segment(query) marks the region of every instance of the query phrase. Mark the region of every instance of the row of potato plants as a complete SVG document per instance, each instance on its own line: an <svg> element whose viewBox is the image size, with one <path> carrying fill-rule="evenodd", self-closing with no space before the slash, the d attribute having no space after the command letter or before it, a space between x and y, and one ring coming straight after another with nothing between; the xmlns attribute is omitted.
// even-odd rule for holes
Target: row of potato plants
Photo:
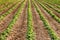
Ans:
<svg viewBox="0 0 60 40"><path fill-rule="evenodd" d="M11 4L6 4L8 5L3 5L5 6L1 8L0 11L0 12L4 10L5 9L9 8L9 6L13 5ZM3 6L2 4L1 6Z"/></svg>
<svg viewBox="0 0 60 40"><path fill-rule="evenodd" d="M60 9L60 6L57 4L53 4L49 3L50 5L54 5L55 7Z"/></svg>
<svg viewBox="0 0 60 40"><path fill-rule="evenodd" d="M5 12L6 12L17 4L17 1L16 3L12 3L14 4L10 3L6 5L2 8L0 10L1 13L0 14L4 13Z"/></svg>
<svg viewBox="0 0 60 40"><path fill-rule="evenodd" d="M3 11L8 8L9 9L13 6L17 4L17 2L15 3L14 4L10 3L6 5L4 5L4 7L0 9L0 12Z"/></svg>
<svg viewBox="0 0 60 40"><path fill-rule="evenodd" d="M35 35L34 36L35 33L33 31L34 27L33 29L33 19L32 15L31 6L30 0L28 0L28 5L27 14L28 12L27 21L27 40L34 40L35 38L34 39Z"/></svg>
<svg viewBox="0 0 60 40"><path fill-rule="evenodd" d="M54 7L55 7L56 10L56 7L58 11L59 7L57 4L53 4L48 2L46 3L50 5ZM43 2L44 3L45 5L45 2Z"/></svg>
<svg viewBox="0 0 60 40"><path fill-rule="evenodd" d="M51 17L55 19L59 24L60 22L60 18L58 17L50 10L41 3L37 1L44 9L45 10L47 11L50 16L51 14Z"/></svg>
<svg viewBox="0 0 60 40"><path fill-rule="evenodd" d="M60 40L58 36L57 37L57 33L53 30L48 22L48 21L44 16L38 7L35 3L33 0L33 2L34 6L37 12L40 16L40 18L42 21L49 34L51 38L51 40Z"/></svg>
<svg viewBox="0 0 60 40"><path fill-rule="evenodd" d="M14 10L19 4L18 3L15 5L5 13L0 16L0 22L2 20L9 14L13 11L14 11Z"/></svg>
<svg viewBox="0 0 60 40"><path fill-rule="evenodd" d="M0 35L0 40L6 40L6 38L12 29L14 24L15 24L20 15L21 12L24 6L25 1L21 2L21 3L20 7L14 16L12 20L9 24L6 30L5 28L5 32L4 30Z"/></svg>
<svg viewBox="0 0 60 40"><path fill-rule="evenodd" d="M60 9L60 6L56 4L56 7Z"/></svg>
<svg viewBox="0 0 60 40"><path fill-rule="evenodd" d="M48 3L51 5L57 6L56 7L56 8L60 8L60 6L57 4Z"/></svg>
<svg viewBox="0 0 60 40"><path fill-rule="evenodd" d="M53 9L59 13L60 13L60 10L59 10L55 8L53 8L55 7L49 4L47 2L46 5Z"/></svg>
<svg viewBox="0 0 60 40"><path fill-rule="evenodd" d="M56 6L56 7L60 9L60 6Z"/></svg>

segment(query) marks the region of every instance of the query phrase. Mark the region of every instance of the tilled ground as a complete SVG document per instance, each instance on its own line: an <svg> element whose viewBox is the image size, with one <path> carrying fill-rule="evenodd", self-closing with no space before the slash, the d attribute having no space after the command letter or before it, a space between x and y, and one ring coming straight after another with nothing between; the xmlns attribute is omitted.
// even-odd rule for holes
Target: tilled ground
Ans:
<svg viewBox="0 0 60 40"><path fill-rule="evenodd" d="M10 5L8 5L10 6L1 12L0 11L0 15L1 15L7 12L7 11L13 7L15 7L13 6L17 4L15 3Z"/></svg>
<svg viewBox="0 0 60 40"><path fill-rule="evenodd" d="M10 33L7 38L7 40L26 40L26 36L27 24L27 4L24 9L16 23L13 27L11 32Z"/></svg>
<svg viewBox="0 0 60 40"><path fill-rule="evenodd" d="M50 16L40 5L39 7L40 9L45 18L46 18L53 29L55 30L59 37L60 37L60 23L59 23Z"/></svg>
<svg viewBox="0 0 60 40"><path fill-rule="evenodd" d="M6 40L26 40L26 36L27 28L27 20L28 22L27 17L27 13L28 15L27 11L28 5L28 1L25 5L25 6L21 12L19 17L15 24L14 24L12 29L11 30L11 31L7 37ZM31 9L33 18L32 22L33 20L33 25L34 31L36 35L36 36L35 40L51 40L51 39L48 33L47 29L45 29L44 25L42 20L41 20L39 15L35 9L33 4L32 3L31 1ZM60 38L60 23L59 23L51 17L52 16L48 14L42 7L37 4L37 5L46 19L47 19L52 29L54 29L54 30L57 34ZM0 22L0 33L1 33L7 28L8 24L12 21L13 17L20 6L20 4L16 7L18 8L16 8L9 14L1 21ZM56 13L52 12L59 17L60 17L60 13L58 16L58 13ZM51 9L50 9L50 10L54 11Z"/></svg>
<svg viewBox="0 0 60 40"><path fill-rule="evenodd" d="M20 4L9 14L2 20L0 20L0 33L6 29L9 23L10 23L14 16L20 6Z"/></svg>
<svg viewBox="0 0 60 40"><path fill-rule="evenodd" d="M49 7L50 6L45 5L48 9L52 11L52 13L56 15L56 16L60 18L60 14L56 11ZM58 9L57 8L57 10L58 10ZM60 10L60 9L59 8L59 10Z"/></svg>
<svg viewBox="0 0 60 40"><path fill-rule="evenodd" d="M51 40L46 29L44 27L43 23L40 19L39 15L38 14L34 8L32 4L32 11L33 15L32 13L33 17L34 26L33 24L34 27L34 30L36 34L36 39L34 40Z"/></svg>

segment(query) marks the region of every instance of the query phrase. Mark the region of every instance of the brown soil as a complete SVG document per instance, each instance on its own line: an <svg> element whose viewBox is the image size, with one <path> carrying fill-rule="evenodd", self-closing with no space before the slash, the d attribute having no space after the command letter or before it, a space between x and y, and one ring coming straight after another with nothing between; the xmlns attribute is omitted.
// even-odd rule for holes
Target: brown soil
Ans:
<svg viewBox="0 0 60 40"><path fill-rule="evenodd" d="M27 7L28 7L28 2L26 2L25 6L21 12L20 15L18 18L15 24L13 25L13 27L7 37L6 40L28 40L26 39L26 32L27 32ZM34 27L34 31L36 33L36 37L35 40L51 40L50 36L49 37L48 30L45 27L42 21L40 18L39 14L37 13L37 11L35 10L34 5L32 4L32 1L31 1L32 16L33 16L33 27ZM54 31L57 33L57 35L60 37L60 23L59 23L52 18L41 6L38 5L38 2L37 5L41 11L44 16L46 18L51 26L52 29L54 29ZM20 4L18 3L18 6L9 14L2 21L0 21L0 33L2 33L8 26L10 22L13 20L13 18L21 4L21 3ZM52 10L54 14L56 14L57 16L60 17L58 14L58 13L54 13L55 11ZM6 10L6 13L8 10ZM4 11L3 13L5 13ZM50 8L49 8L51 10ZM13 6L12 6L13 7ZM7 8L8 9L8 8Z"/></svg>
<svg viewBox="0 0 60 40"><path fill-rule="evenodd" d="M19 17L19 18L16 23L13 27L10 33L7 38L7 40L26 40L26 36L27 26L27 5L26 5L23 11Z"/></svg>
<svg viewBox="0 0 60 40"><path fill-rule="evenodd" d="M11 5L11 3L7 2L6 3L0 4L0 8L3 8L7 5Z"/></svg>
<svg viewBox="0 0 60 40"><path fill-rule="evenodd" d="M13 7L15 7L13 6L17 3L13 3L15 4L9 5L9 8L7 8L1 12L0 11L0 15L4 14L5 13L10 9Z"/></svg>
<svg viewBox="0 0 60 40"><path fill-rule="evenodd" d="M0 8L3 8L4 7L3 3L1 6L0 4Z"/></svg>
<svg viewBox="0 0 60 40"><path fill-rule="evenodd" d="M60 10L60 9L55 6L58 6L54 4L46 3L52 5L54 8Z"/></svg>
<svg viewBox="0 0 60 40"><path fill-rule="evenodd" d="M55 5L56 7L60 6L60 5L56 4ZM58 9L60 9L59 7Z"/></svg>
<svg viewBox="0 0 60 40"><path fill-rule="evenodd" d="M45 10L40 6L38 5L42 13L48 21L51 26L55 31L58 35L60 38L60 23L56 22Z"/></svg>
<svg viewBox="0 0 60 40"><path fill-rule="evenodd" d="M41 21L39 16L35 9L34 8L32 4L32 11L33 15L32 13L33 17L34 26L33 24L34 27L34 30L36 34L36 39L34 40L51 40L47 31L44 27L44 25L42 21Z"/></svg>
<svg viewBox="0 0 60 40"><path fill-rule="evenodd" d="M6 8L4 9L0 12L0 14L5 12L6 10L7 12L7 8L8 9L14 4L9 4L11 5L7 5L10 7L5 7L5 6L1 8Z"/></svg>
<svg viewBox="0 0 60 40"><path fill-rule="evenodd" d="M18 8L16 8L9 14L1 21L0 22L0 33L6 29L9 23L10 23L14 16L20 6L20 4L16 7Z"/></svg>
<svg viewBox="0 0 60 40"><path fill-rule="evenodd" d="M46 5L45 5L48 9L52 11L52 13L56 15L56 16L60 18L60 14L56 11ZM56 8L55 7L55 9L56 9Z"/></svg>

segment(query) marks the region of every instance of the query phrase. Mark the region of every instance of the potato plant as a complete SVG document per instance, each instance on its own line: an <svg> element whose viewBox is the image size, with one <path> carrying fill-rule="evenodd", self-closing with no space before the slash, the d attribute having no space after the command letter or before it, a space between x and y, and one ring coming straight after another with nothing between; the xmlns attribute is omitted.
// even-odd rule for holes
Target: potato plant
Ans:
<svg viewBox="0 0 60 40"><path fill-rule="evenodd" d="M35 37L34 33L35 34L33 31L33 23L32 19L33 21L32 17L31 6L30 0L28 2L28 9L27 10L28 16L27 21L28 19L27 24L27 40L35 40L35 38L33 37Z"/></svg>
<svg viewBox="0 0 60 40"><path fill-rule="evenodd" d="M2 20L9 14L19 5L17 4L15 5L5 13L0 16L0 22Z"/></svg>
<svg viewBox="0 0 60 40"><path fill-rule="evenodd" d="M56 9L51 5L46 3L47 7L48 6L57 12L60 13L60 10Z"/></svg>
<svg viewBox="0 0 60 40"><path fill-rule="evenodd" d="M47 9L43 4L39 2L39 3L44 9L45 10L47 11L50 16L51 14L51 17L55 19L59 24L60 22L60 18L58 17L54 14L53 13L52 11Z"/></svg>
<svg viewBox="0 0 60 40"><path fill-rule="evenodd" d="M34 6L37 12L40 16L40 18L42 21L45 27L48 31L49 34L51 38L51 40L60 40L60 39L57 35L57 34L51 27L48 22L48 20L47 20L39 9L37 5L36 5L34 1L33 2Z"/></svg>
<svg viewBox="0 0 60 40"><path fill-rule="evenodd" d="M24 0L21 4L22 4L20 8L18 10L14 16L12 20L8 26L8 27L5 31L0 34L0 40L6 40L7 35L8 35L13 27L13 26L16 22L19 17L23 7L24 7L24 2L25 4Z"/></svg>

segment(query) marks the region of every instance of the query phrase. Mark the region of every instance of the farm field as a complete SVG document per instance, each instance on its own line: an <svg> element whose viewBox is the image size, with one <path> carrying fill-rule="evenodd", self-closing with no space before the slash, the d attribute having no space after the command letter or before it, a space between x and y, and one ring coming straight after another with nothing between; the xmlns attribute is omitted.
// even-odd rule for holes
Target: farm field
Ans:
<svg viewBox="0 0 60 40"><path fill-rule="evenodd" d="M9 1L7 1L3 3L2 2L1 0L0 3L1 1L0 6L0 40L60 40L60 5L58 1L56 3L56 1L53 3L52 3L48 1L48 3L46 0L42 1L44 0L19 0L15 1L17 0L13 1L14 0L7 2Z"/></svg>

